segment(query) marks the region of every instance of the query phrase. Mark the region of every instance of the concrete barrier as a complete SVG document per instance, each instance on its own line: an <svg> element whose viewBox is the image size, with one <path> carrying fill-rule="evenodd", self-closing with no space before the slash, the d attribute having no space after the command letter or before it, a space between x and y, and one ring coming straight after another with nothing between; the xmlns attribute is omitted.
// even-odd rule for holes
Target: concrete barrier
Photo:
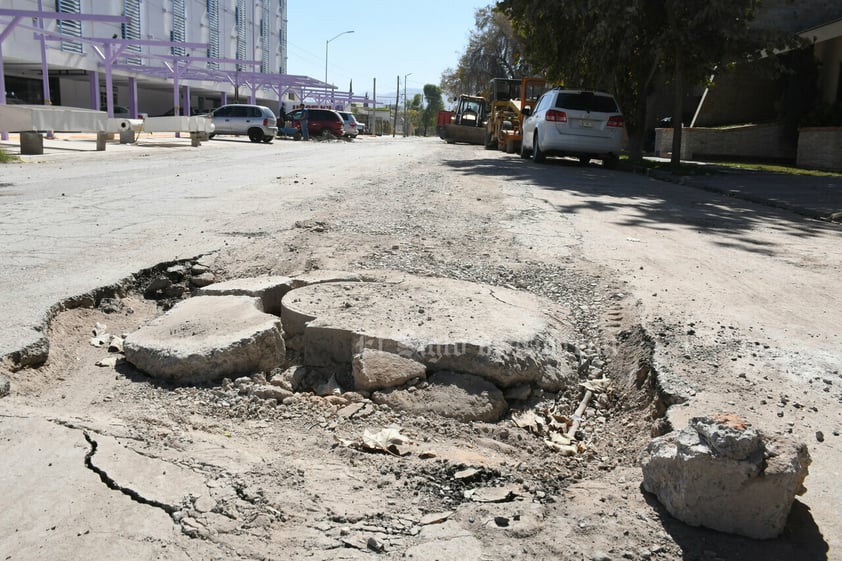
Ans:
<svg viewBox="0 0 842 561"><path fill-rule="evenodd" d="M159 132L190 133L192 146L196 147L214 131L214 125L210 118L203 116L184 117L180 116L137 119L110 118L102 111L70 107L31 105L0 105L0 131L21 133L22 154L33 155L43 154L43 137L38 133L55 131L64 132L97 132L97 151L104 151L108 137L119 132L121 144L136 142L136 132Z"/></svg>

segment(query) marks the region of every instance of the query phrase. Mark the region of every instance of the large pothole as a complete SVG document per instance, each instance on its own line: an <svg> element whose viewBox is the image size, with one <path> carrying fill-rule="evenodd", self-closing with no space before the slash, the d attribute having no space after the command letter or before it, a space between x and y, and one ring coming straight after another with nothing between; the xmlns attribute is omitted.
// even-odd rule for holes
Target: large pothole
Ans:
<svg viewBox="0 0 842 561"><path fill-rule="evenodd" d="M206 289L203 296L183 300L164 315L126 338L126 360L153 377L201 383L274 369L285 363L298 366L290 375L277 377L277 384L296 391L311 391L319 394L357 392L397 408L424 411L448 398L455 402L440 413L466 420L495 420L508 410L510 402L527 400L537 391L557 392L579 382L580 357L566 311L554 303L525 292L462 281L382 273L363 281L350 274L332 275L329 280L283 277L229 281L221 293ZM261 308L277 309L277 295L284 292L280 312L286 346L279 344L282 329ZM273 304L264 301L270 294Z"/></svg>

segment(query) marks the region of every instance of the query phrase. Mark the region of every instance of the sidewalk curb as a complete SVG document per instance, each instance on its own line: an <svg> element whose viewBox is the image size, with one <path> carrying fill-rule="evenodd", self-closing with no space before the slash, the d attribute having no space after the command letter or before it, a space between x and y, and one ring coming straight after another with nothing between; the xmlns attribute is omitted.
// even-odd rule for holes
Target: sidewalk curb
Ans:
<svg viewBox="0 0 842 561"><path fill-rule="evenodd" d="M775 199L762 197L734 189L726 189L703 183L688 180L688 176L676 176L670 173L653 170L647 170L646 175L657 180L694 188L774 208L785 210L810 218L835 224L842 224L842 216L837 217L840 213L835 213L828 215L818 211Z"/></svg>

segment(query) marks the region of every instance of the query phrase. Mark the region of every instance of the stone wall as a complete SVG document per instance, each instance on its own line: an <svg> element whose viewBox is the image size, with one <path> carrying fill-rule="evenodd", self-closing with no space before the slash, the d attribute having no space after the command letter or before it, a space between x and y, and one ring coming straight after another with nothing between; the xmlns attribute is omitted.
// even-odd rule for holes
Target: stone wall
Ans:
<svg viewBox="0 0 842 561"><path fill-rule="evenodd" d="M682 136L682 159L688 160L697 159L739 159L773 161L794 161L796 156L796 147L785 139L783 126L778 123L768 125L750 125L725 128L684 128ZM656 129L655 155L664 156L672 152L673 129Z"/></svg>
<svg viewBox="0 0 842 561"><path fill-rule="evenodd" d="M842 171L842 127L817 127L815 128L803 128L799 130L799 138L797 150L797 167L836 171Z"/></svg>

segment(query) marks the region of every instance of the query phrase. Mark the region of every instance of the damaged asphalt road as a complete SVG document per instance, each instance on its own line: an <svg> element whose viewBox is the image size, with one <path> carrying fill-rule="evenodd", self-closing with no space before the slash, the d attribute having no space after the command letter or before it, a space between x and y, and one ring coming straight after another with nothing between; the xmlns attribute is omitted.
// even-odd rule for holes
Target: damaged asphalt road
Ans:
<svg viewBox="0 0 842 561"><path fill-rule="evenodd" d="M0 491L10 508L0 509L0 548L5 558L260 559L511 559L833 559L842 546L838 513L842 384L838 316L842 254L838 225L816 222L783 211L673 184L560 160L541 166L472 146L449 146L433 139L365 139L352 143L274 143L269 146L211 142L197 150L123 146L98 154L65 152L36 163L4 165L4 195L0 281L0 354L10 393L0 400ZM272 385L272 371L188 386L149 377L90 339L98 324L119 338L143 327L197 287L185 279L148 291L167 269L180 266L209 282L335 270L370 276L385 271L490 285L545 298L566 315L557 319L571 327L579 377L611 379L611 390L594 395L576 416L586 390L577 383L530 394L522 410L494 422L465 422L427 412L405 412L356 392L322 395ZM653 437L715 412L736 413L761 430L806 442L813 462L781 538L759 541L688 526L672 518L641 486L640 454ZM575 450L550 446L553 425L576 420Z"/></svg>

